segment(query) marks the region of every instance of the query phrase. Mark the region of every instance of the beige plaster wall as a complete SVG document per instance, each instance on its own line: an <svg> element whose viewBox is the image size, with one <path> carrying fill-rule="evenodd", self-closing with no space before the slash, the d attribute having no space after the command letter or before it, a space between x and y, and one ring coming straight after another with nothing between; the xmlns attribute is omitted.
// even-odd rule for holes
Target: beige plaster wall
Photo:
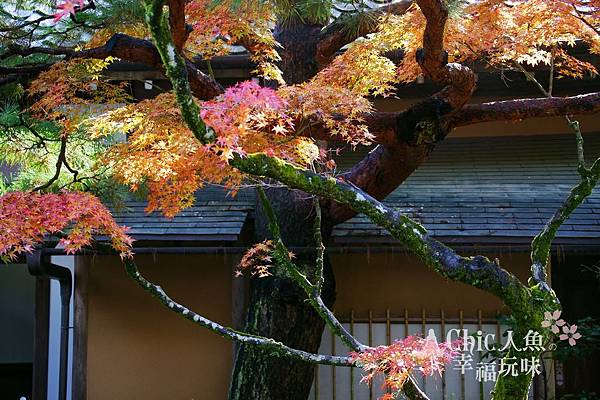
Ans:
<svg viewBox="0 0 600 400"><path fill-rule="evenodd" d="M402 316L406 307L410 316L420 316L424 308L429 316L439 316L440 309L444 309L446 316L456 318L461 309L465 315L476 316L479 309L484 316L493 317L502 307L501 302L493 296L475 288L445 279L429 269L413 256L402 252L365 255L356 254L332 256L337 284L336 314L348 316L353 309L356 315L367 315L370 309L376 317L382 317L386 309L390 309L392 316ZM490 258L499 258L501 264L525 281L529 271L529 255L524 253L509 253L499 254L487 253Z"/></svg>
<svg viewBox="0 0 600 400"><path fill-rule="evenodd" d="M205 400L225 398L232 360L232 347L230 342L210 332L195 325L170 311L144 291L126 275L119 261L115 258L97 257L90 264L88 324L88 356L87 387L89 400L117 400L121 399L168 400L188 399ZM156 283L160 284L171 297L217 321L227 324L231 324L231 261L228 257L204 256L137 256L137 260L143 274Z"/></svg>
<svg viewBox="0 0 600 400"><path fill-rule="evenodd" d="M125 275L120 263L114 258L96 257L90 266L88 324L88 400L118 399L173 400L185 399L220 400L225 399L232 362L232 345L214 334L194 325L166 309ZM494 297L470 287L445 280L429 270L412 256L399 252L393 253L332 255L338 290L336 313L347 316L351 310L363 315L372 309L376 316L388 307L394 315L402 315L404 308L408 309L411 315L420 315L422 308L426 309L428 315L437 315L442 307L448 317L456 317L460 309L467 315L476 315L478 309L485 315L493 316L502 305ZM232 258L218 256L190 256L176 256L138 257L141 270L149 279L160 284L171 297L193 309L228 325L231 321ZM528 270L528 255L521 253L493 254L489 257L498 257L503 264L525 280Z"/></svg>

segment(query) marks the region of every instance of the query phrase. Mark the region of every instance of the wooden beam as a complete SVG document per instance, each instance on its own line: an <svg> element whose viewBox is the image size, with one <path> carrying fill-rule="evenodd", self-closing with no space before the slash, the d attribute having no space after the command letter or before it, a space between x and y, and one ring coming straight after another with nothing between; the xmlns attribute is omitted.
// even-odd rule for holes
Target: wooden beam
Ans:
<svg viewBox="0 0 600 400"><path fill-rule="evenodd" d="M47 279L36 277L35 300L34 335L33 352L34 350L33 363L32 390L33 400L47 400L48 366L49 328L50 294L50 281Z"/></svg>
<svg viewBox="0 0 600 400"><path fill-rule="evenodd" d="M74 328L73 333L73 355L72 378L72 400L85 400L87 397L87 359L88 301L89 263L85 261L84 257L75 257L75 264L74 308L73 323Z"/></svg>
<svg viewBox="0 0 600 400"><path fill-rule="evenodd" d="M107 70L104 74L108 79L120 81L145 80L165 80L167 79L161 71L148 69L146 70L116 71ZM215 70L214 73L216 79L248 79L252 76L250 70L242 69L226 69L222 70ZM201 70L205 73L208 73L208 71Z"/></svg>
<svg viewBox="0 0 600 400"><path fill-rule="evenodd" d="M236 276L235 271L241 259L241 254L234 254L226 258L230 259L232 266L231 299L231 309L232 327L237 330L243 329L246 315L245 314L247 300L246 295L248 292L247 288L248 284L246 276ZM234 362L239 346L237 342L233 342L233 356Z"/></svg>

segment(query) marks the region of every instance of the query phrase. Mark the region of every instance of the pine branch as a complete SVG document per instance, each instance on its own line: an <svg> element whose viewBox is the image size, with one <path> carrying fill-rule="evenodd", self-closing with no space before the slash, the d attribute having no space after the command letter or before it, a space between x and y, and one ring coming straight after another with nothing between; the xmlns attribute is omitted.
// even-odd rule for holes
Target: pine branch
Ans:
<svg viewBox="0 0 600 400"><path fill-rule="evenodd" d="M379 23L379 19L387 14L401 15L405 13L414 2L413 0L401 0L363 13L362 19L366 21L351 29L346 26L350 17L342 16L323 29L318 45L315 58L319 64L323 67L330 63L336 53L346 45L351 43L357 39L377 31Z"/></svg>

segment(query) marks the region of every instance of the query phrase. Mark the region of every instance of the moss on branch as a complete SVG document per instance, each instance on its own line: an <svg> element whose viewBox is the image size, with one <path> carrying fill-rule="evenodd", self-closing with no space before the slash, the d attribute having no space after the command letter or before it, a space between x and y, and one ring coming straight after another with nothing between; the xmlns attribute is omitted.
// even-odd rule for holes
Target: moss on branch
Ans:
<svg viewBox="0 0 600 400"><path fill-rule="evenodd" d="M590 195L600 179L600 159L597 159L591 168L580 170L581 179L580 183L573 188L567 198L553 216L548 222L540 233L536 236L532 242L532 251L531 258L533 263L546 267L550 256L551 244L556 235L557 231L579 205Z"/></svg>
<svg viewBox="0 0 600 400"><path fill-rule="evenodd" d="M364 351L367 347L358 341L351 333L346 330L333 313L325 304L320 296L320 292L322 285L322 260L322 252L318 252L317 258L321 257L320 264L318 259L316 268L321 270L317 274L317 283L313 284L308 279L291 260L290 254L281 237L278 222L276 216L268 199L262 187L258 187L258 193L263 209L268 220L268 225L274 240L274 257L277 261L277 265L283 267L286 275L295 281L305 292L310 303L325 322L331 331L350 349L356 351ZM320 217L317 218L320 224ZM320 241L318 243L322 245Z"/></svg>
<svg viewBox="0 0 600 400"><path fill-rule="evenodd" d="M391 234L416 255L427 265L445 277L483 289L496 295L502 299L511 307L521 305L528 296L527 288L513 275L485 257L463 257L440 242L430 237L422 225L403 214L384 205L348 182L330 177L322 176L307 170L301 169L285 161L258 153L244 157L236 156L230 161L231 165L246 173L256 176L270 177L279 181L289 187L302 190L308 193L332 199L368 216L376 224L388 230Z"/></svg>
<svg viewBox="0 0 600 400"><path fill-rule="evenodd" d="M200 117L200 109L192 96L187 73L186 63L184 59L178 52L173 42L170 30L168 15L164 13L165 0L145 0L145 18L164 66L166 74L171 82L179 105L181 110L183 119L194 134L202 143L208 143L214 140L214 132L206 126Z"/></svg>

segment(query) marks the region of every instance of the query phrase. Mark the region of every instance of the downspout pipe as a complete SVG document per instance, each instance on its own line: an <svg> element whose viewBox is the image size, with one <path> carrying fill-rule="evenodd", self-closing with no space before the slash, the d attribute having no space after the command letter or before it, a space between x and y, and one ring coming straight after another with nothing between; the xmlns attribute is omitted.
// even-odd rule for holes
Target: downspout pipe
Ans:
<svg viewBox="0 0 600 400"><path fill-rule="evenodd" d="M60 286L61 310L60 360L59 379L59 387L58 400L66 400L67 388L67 370L69 346L69 331L70 309L70 303L72 292L72 272L67 268L51 263L49 256L43 256L41 251L36 251L27 255L27 262L29 273L34 276L47 279L53 279L58 281Z"/></svg>

